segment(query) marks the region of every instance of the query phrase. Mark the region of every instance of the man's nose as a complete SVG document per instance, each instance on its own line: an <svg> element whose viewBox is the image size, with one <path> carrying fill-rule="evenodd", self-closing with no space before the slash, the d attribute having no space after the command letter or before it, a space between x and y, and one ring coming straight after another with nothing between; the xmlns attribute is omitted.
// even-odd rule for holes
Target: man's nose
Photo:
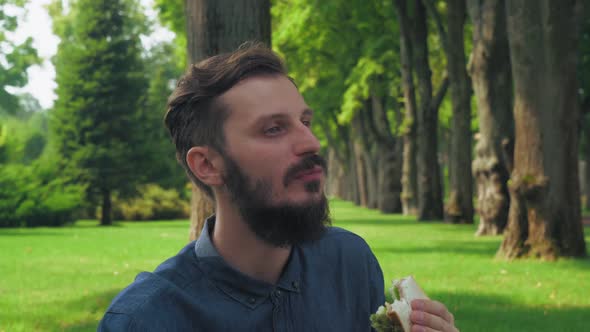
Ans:
<svg viewBox="0 0 590 332"><path fill-rule="evenodd" d="M294 151L296 155L315 154L319 153L321 147L319 141L308 126L301 125L298 130L295 138L294 147Z"/></svg>

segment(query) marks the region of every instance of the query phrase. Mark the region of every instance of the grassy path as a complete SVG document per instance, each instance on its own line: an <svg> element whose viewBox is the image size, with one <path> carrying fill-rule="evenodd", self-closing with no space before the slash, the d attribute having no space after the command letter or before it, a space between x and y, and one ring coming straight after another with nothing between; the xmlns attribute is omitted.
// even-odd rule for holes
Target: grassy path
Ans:
<svg viewBox="0 0 590 332"><path fill-rule="evenodd" d="M581 331L587 329L587 320L590 315L590 260L562 260L551 264L532 261L507 262L494 260L493 256L500 242L501 237L477 238L473 236L475 226L460 226L437 223L419 224L410 218L394 215L384 215L374 211L359 208L345 202L334 202L332 210L336 225L350 230L364 237L373 249L383 268L386 281L412 273L430 296L447 304L455 314L458 327L463 331ZM97 323L111 299L141 271L152 270L164 259L175 254L183 245L188 237L188 222L123 223L111 228L97 227L95 221L80 221L75 226L63 228L13 229L0 229L0 332L27 331L95 331ZM590 231L586 228L586 240L590 245Z"/></svg>

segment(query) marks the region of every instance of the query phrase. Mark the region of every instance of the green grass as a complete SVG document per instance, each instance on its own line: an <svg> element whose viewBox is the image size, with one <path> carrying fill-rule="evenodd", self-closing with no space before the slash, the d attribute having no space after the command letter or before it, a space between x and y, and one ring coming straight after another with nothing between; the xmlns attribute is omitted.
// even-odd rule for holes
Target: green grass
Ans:
<svg viewBox="0 0 590 332"><path fill-rule="evenodd" d="M493 257L502 237L474 238L475 226L453 225L438 223L416 223L413 219L396 215L384 215L377 212L356 207L349 203L337 201L331 206L336 225L348 229L364 237L373 249L382 266L387 285L391 279L412 274L431 297L445 303L456 316L457 324L461 331L587 331L587 320L590 315L590 260L561 260L557 262L520 261L516 262L497 261ZM81 221L70 228L0 229L0 332L25 331L93 331L111 299L141 271L154 269L160 262L178 252L188 238L188 222L121 223L114 227L98 227L94 221ZM590 231L586 229L586 241L590 244Z"/></svg>

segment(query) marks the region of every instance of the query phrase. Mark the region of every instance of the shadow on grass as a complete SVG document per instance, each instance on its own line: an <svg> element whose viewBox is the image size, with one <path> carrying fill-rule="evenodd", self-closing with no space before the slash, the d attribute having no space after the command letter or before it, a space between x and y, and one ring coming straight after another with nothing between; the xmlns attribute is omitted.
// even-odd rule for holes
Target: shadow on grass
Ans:
<svg viewBox="0 0 590 332"><path fill-rule="evenodd" d="M493 242L458 241L454 241L452 242L438 242L434 244L430 243L420 247L415 246L411 247L381 247L374 248L374 252L380 252L393 253L398 255L413 254L431 254L435 253L438 254L443 253L448 254L471 255L479 255L494 258L500 244Z"/></svg>
<svg viewBox="0 0 590 332"><path fill-rule="evenodd" d="M333 224L338 227L345 226L351 226L374 225L387 225L391 226L396 225L420 225L424 223L419 223L414 220L410 219L403 218L392 218L388 216L381 218L372 216L367 218L357 217L341 217L335 216Z"/></svg>
<svg viewBox="0 0 590 332"><path fill-rule="evenodd" d="M48 236L52 237L55 236L59 236L70 235L64 232L54 231L43 231L35 230L31 228L24 228L20 229L12 228L10 229L0 229L0 237L9 236L21 237L44 236Z"/></svg>
<svg viewBox="0 0 590 332"><path fill-rule="evenodd" d="M82 312L86 314L86 318L72 322L54 322L55 326L55 330L66 331L70 332L75 331L96 331L99 322L112 300L122 289L115 289L104 292L86 295L76 300L66 303L63 308L67 312Z"/></svg>
<svg viewBox="0 0 590 332"><path fill-rule="evenodd" d="M417 221L415 217L411 216L384 214L382 215L373 215L365 217L359 216L348 217L344 216L334 216L334 223L336 226L341 225L351 226L372 225L410 225L419 227L440 226L449 226L448 230L453 231L457 229L473 229L474 233L477 225L471 224L454 224L440 220L432 221Z"/></svg>
<svg viewBox="0 0 590 332"><path fill-rule="evenodd" d="M567 331L587 331L587 320L590 315L590 306L584 307L562 306L550 304L531 306L519 302L519 299L500 296L462 293L431 293L430 297L444 303L455 316L457 328L462 331L487 331L517 331L521 332L528 331L542 332Z"/></svg>

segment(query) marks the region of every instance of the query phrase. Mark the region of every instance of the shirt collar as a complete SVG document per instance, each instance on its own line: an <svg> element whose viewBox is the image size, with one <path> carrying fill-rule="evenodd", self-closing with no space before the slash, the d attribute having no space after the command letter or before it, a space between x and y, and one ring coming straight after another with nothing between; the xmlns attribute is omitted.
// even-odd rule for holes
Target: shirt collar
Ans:
<svg viewBox="0 0 590 332"><path fill-rule="evenodd" d="M301 252L299 248L293 247L289 259L279 280L276 286L250 277L233 268L226 263L213 245L210 235L213 230L215 223L215 214L205 220L205 224L199 238L195 243L194 248L198 263L200 267L215 284L217 287L230 297L248 307L254 308L263 302L277 288L291 292L299 292L301 288L301 271L300 258Z"/></svg>

